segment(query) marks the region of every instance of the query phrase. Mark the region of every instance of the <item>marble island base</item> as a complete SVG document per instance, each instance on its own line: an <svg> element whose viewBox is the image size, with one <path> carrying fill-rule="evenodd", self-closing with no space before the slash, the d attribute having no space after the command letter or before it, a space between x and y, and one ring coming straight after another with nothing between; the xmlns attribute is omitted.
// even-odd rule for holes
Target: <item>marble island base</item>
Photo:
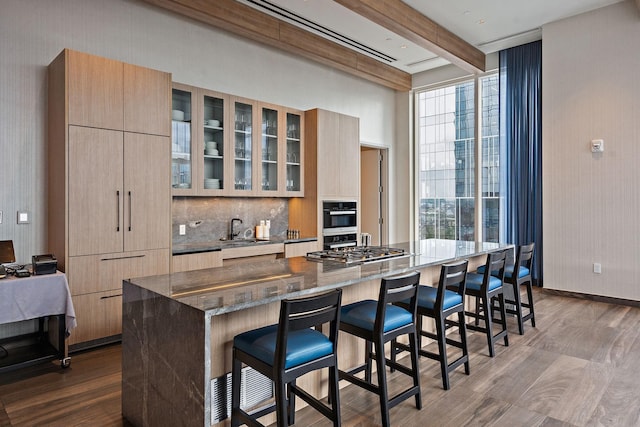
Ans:
<svg viewBox="0 0 640 427"><path fill-rule="evenodd" d="M236 334L277 322L281 299L298 297L339 287L343 289L343 305L365 299L377 299L381 277L413 270L421 271L421 283L429 284L437 282L441 264L463 258L470 259L470 270L485 262L485 253L507 246L494 244L480 243L462 248L445 243L439 255L423 250L407 258L349 267L326 265L301 258L281 259L245 266L224 267L129 280L123 282L122 383L122 413L134 426L196 426L229 425L227 414L226 378L231 369L232 340ZM360 364L364 357L364 344L354 337L340 334L338 364L343 369ZM317 397L326 395L326 372L317 372L301 378L299 384ZM261 395L264 389L253 388L246 396ZM264 418L267 423L276 421Z"/></svg>

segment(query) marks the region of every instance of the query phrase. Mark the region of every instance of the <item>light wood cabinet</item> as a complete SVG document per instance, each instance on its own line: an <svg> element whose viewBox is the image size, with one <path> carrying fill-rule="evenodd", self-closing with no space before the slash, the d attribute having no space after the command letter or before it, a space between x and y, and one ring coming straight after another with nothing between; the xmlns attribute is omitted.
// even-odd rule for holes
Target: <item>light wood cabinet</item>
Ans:
<svg viewBox="0 0 640 427"><path fill-rule="evenodd" d="M171 210L167 206L171 199L168 170L170 162L169 137L132 133L124 133L124 205L125 211L123 215L125 230L124 251L132 251L159 248L170 248L171 238L167 224L171 224Z"/></svg>
<svg viewBox="0 0 640 427"><path fill-rule="evenodd" d="M109 291L79 295L72 296L76 317L78 320L78 324L77 328L73 329L68 341L71 346L111 337L117 338L122 329L122 290L113 290Z"/></svg>
<svg viewBox="0 0 640 427"><path fill-rule="evenodd" d="M66 49L57 60L67 60L67 70L66 79L68 102L68 124L168 136L171 130L169 122L165 118L170 108L170 97L165 88L171 83L171 74Z"/></svg>
<svg viewBox="0 0 640 427"><path fill-rule="evenodd" d="M326 198L351 199L355 200L359 197L360 179L359 122L358 118L322 110L314 110L317 115L317 127L309 131L316 134L312 137L317 145L317 158L318 166L317 189L319 197Z"/></svg>
<svg viewBox="0 0 640 427"><path fill-rule="evenodd" d="M120 253L70 257L66 273L72 295L76 295L99 292L107 290L121 290L123 278L130 278L169 273L169 249L156 249L156 250L125 252Z"/></svg>
<svg viewBox="0 0 640 427"><path fill-rule="evenodd" d="M172 273L196 270L209 268L220 267L223 265L222 260L222 251L210 251L208 252L190 254L183 254L173 255L172 260Z"/></svg>
<svg viewBox="0 0 640 427"><path fill-rule="evenodd" d="M73 256L122 251L124 230L123 215L124 210L123 201L123 132L117 131L75 126L69 126L69 170L68 174L69 202L68 214L69 218L69 256Z"/></svg>
<svg viewBox="0 0 640 427"><path fill-rule="evenodd" d="M72 332L71 344L91 342L120 334L121 300L118 294L125 278L168 273L170 268L171 224L170 149L170 120L171 78L169 74L65 49L49 66L48 246L58 260L58 267L67 274L79 327Z"/></svg>
<svg viewBox="0 0 640 427"><path fill-rule="evenodd" d="M307 253L315 251L321 250L322 248L321 242L317 241L307 241L309 242L286 243L284 249L285 247L285 258L289 258L301 256L306 256Z"/></svg>
<svg viewBox="0 0 640 427"><path fill-rule="evenodd" d="M303 235L322 235L322 200L354 200L360 204L360 157L359 122L358 118L320 109L305 111L304 166L304 198L293 198L289 205L289 227L300 230Z"/></svg>
<svg viewBox="0 0 640 427"><path fill-rule="evenodd" d="M116 339L121 332L122 279L169 273L170 253L168 248L148 251L125 252L118 254L110 254L70 257L66 272L78 322L78 327L74 329L70 337L69 344L74 345L107 338Z"/></svg>
<svg viewBox="0 0 640 427"><path fill-rule="evenodd" d="M65 79L64 83L67 88L68 104L68 124L77 125L108 129L123 130L124 102L124 82L123 67L122 62L69 50L65 50L55 61L66 67Z"/></svg>
<svg viewBox="0 0 640 427"><path fill-rule="evenodd" d="M170 195L168 171L169 159L169 141L166 137L75 126L69 126L69 222L74 226L69 228L69 255L73 256L161 248L169 248L170 237L166 229L171 220L170 211L166 207Z"/></svg>
<svg viewBox="0 0 640 427"><path fill-rule="evenodd" d="M171 125L167 117L172 104L170 94L167 90L171 85L171 74L134 65L123 63L124 108L124 118L123 131L166 136L171 135Z"/></svg>
<svg viewBox="0 0 640 427"><path fill-rule="evenodd" d="M284 253L284 243L265 243L260 245L228 248L224 248L221 252L223 261L224 260L239 258L249 258L267 255L275 255Z"/></svg>

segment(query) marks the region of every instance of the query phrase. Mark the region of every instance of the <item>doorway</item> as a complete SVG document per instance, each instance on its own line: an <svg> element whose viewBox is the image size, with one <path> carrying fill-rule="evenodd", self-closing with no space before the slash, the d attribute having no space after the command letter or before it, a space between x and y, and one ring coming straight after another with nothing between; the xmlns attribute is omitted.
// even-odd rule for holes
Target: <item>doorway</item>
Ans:
<svg viewBox="0 0 640 427"><path fill-rule="evenodd" d="M360 207L361 219L361 232L371 234L371 245L384 245L388 244L388 225L386 220L388 216L388 195L387 191L388 175L388 149L365 146L361 146L360 150L361 172Z"/></svg>

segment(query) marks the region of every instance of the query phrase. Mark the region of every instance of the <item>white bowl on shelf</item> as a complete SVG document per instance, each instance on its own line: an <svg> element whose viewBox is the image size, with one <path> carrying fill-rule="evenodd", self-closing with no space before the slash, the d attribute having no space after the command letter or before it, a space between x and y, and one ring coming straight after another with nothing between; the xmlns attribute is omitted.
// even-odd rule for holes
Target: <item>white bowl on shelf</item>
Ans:
<svg viewBox="0 0 640 427"><path fill-rule="evenodd" d="M211 119L213 120L208 120L207 123L209 126L218 127L220 126L220 122L219 120Z"/></svg>
<svg viewBox="0 0 640 427"><path fill-rule="evenodd" d="M220 155L219 154L219 151L216 149L205 149L205 155L216 156Z"/></svg>
<svg viewBox="0 0 640 427"><path fill-rule="evenodd" d="M184 119L184 111L178 110L172 110L172 120L183 121Z"/></svg>
<svg viewBox="0 0 640 427"><path fill-rule="evenodd" d="M204 186L205 189L220 189L220 180L218 179L205 179Z"/></svg>

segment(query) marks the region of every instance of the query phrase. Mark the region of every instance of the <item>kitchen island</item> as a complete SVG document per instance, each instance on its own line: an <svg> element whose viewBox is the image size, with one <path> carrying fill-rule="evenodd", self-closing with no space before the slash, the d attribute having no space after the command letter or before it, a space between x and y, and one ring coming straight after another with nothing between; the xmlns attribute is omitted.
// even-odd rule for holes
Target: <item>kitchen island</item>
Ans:
<svg viewBox="0 0 640 427"><path fill-rule="evenodd" d="M377 262L346 266L335 263L310 261L303 257L280 259L248 265L240 265L126 280L123 285L123 321L122 344L123 376L122 399L123 415L136 426L210 426L227 418L230 395L231 350L233 337L241 332L278 322L279 301L284 298L294 298L338 288L343 288L343 305L367 298L377 299L381 277L416 270L421 271L421 283L430 284L438 280L440 264L469 258L470 270L485 262L486 253L513 246L493 243L430 239L391 246L405 249L408 255ZM364 346L355 339L341 335L338 351L340 367L344 369L360 363L364 356ZM318 371L301 379L300 384L316 395L326 395L326 381ZM251 391L242 395L248 399L270 393L270 384L263 385L258 377L252 384L250 371L246 376Z"/></svg>

